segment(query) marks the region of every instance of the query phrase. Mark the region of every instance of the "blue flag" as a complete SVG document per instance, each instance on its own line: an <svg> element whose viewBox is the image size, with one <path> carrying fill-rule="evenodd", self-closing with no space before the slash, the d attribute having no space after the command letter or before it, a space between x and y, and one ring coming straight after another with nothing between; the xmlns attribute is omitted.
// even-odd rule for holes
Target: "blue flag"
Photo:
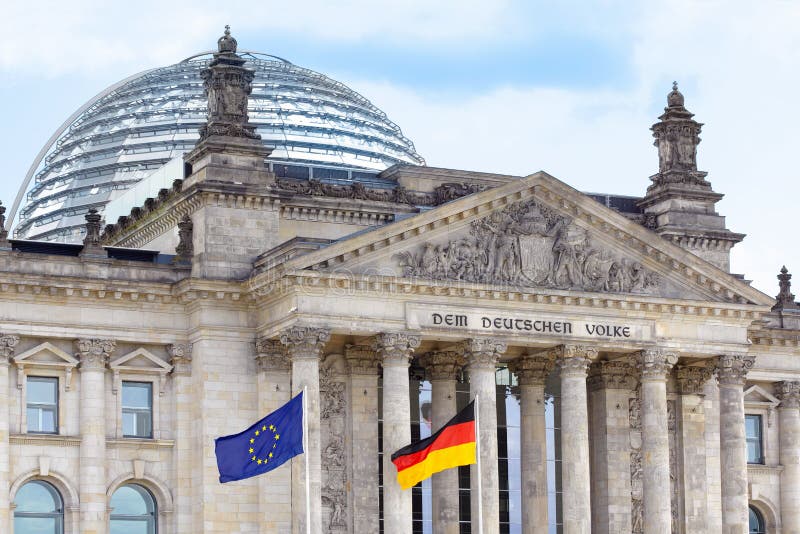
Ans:
<svg viewBox="0 0 800 534"><path fill-rule="evenodd" d="M219 479L221 483L244 479L270 471L278 467L293 457L304 452L303 443L303 393L301 392L282 407L268 415L244 431L238 434L216 438L215 449L218 468L220 475Z"/></svg>

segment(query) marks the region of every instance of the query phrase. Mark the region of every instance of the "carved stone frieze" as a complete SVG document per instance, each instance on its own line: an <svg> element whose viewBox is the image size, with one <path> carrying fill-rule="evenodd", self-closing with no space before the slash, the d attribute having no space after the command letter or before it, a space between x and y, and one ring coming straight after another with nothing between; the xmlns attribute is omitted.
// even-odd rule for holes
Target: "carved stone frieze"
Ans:
<svg viewBox="0 0 800 534"><path fill-rule="evenodd" d="M556 358L560 351L552 349L548 349L537 353L524 355L509 363L509 369L517 376L520 385L544 385L547 378L555 366Z"/></svg>
<svg viewBox="0 0 800 534"><path fill-rule="evenodd" d="M711 365L705 364L701 366L690 366L678 365L676 369L676 375L679 388L682 394L699 395L703 395L704 387L706 383L713 375L714 368Z"/></svg>
<svg viewBox="0 0 800 534"><path fill-rule="evenodd" d="M610 361L600 361L596 362L590 366L588 378L588 384L591 389L605 389L626 390L633 391L636 387L637 381L636 368L629 361L623 360L612 360Z"/></svg>
<svg viewBox="0 0 800 534"><path fill-rule="evenodd" d="M641 401L638 395L636 397L629 399L629 423L631 428L635 430L641 430Z"/></svg>
<svg viewBox="0 0 800 534"><path fill-rule="evenodd" d="M192 344L170 344L166 346L167 352L171 357L171 362L173 366L173 374L178 375L187 375L191 374L192 350Z"/></svg>
<svg viewBox="0 0 800 534"><path fill-rule="evenodd" d="M493 338L474 338L465 340L462 344L467 364L470 369L494 369L500 356L506 351L507 345L504 341Z"/></svg>
<svg viewBox="0 0 800 534"><path fill-rule="evenodd" d="M76 350L75 357L80 360L81 369L95 369L104 370L110 356L114 351L116 347L116 341L108 339L86 338L82 338L74 341L75 349Z"/></svg>
<svg viewBox="0 0 800 534"><path fill-rule="evenodd" d="M783 408L791 408L795 409L800 408L800 381L783 381L775 384L776 397L781 400L780 407Z"/></svg>
<svg viewBox="0 0 800 534"><path fill-rule="evenodd" d="M669 453L669 463L670 491L671 497L670 501L671 511L671 530L672 534L678 534L680 522L680 486L678 478L677 439L677 410L676 401L668 399L667 404L668 449Z"/></svg>
<svg viewBox="0 0 800 534"><path fill-rule="evenodd" d="M641 374L641 380L666 380L668 374L672 368L677 362L678 358L676 354L659 348L651 348L640 351L635 358L636 365Z"/></svg>
<svg viewBox="0 0 800 534"><path fill-rule="evenodd" d="M642 444L641 395L641 382L636 387L634 394L629 400L629 415L631 450L630 457L631 497L631 518L633 534L643 534L644 528L643 491L644 487L643 472L643 457L641 449Z"/></svg>
<svg viewBox="0 0 800 534"><path fill-rule="evenodd" d="M331 353L324 359L320 367L320 403L322 474L322 501L327 513L327 533L347 532L348 522L348 506L346 490L348 484L347 465L347 453L345 446L346 417L348 412L345 357Z"/></svg>
<svg viewBox="0 0 800 534"><path fill-rule="evenodd" d="M466 359L462 350L443 350L441 351L433 351L422 355L419 359L419 364L425 368L427 376L431 380L454 380L458 371L466 364Z"/></svg>
<svg viewBox="0 0 800 534"><path fill-rule="evenodd" d="M737 385L744 385L747 373L753 366L755 362L755 355L727 354L719 357L717 366L718 378L720 384Z"/></svg>
<svg viewBox="0 0 800 534"><path fill-rule="evenodd" d="M290 359L319 359L324 346L330 338L330 329L301 326L294 326L281 333L279 338L281 343L286 346Z"/></svg>
<svg viewBox="0 0 800 534"><path fill-rule="evenodd" d="M259 372L288 372L291 368L291 362L287 353L287 347L278 339L259 338L256 342L256 353L255 358Z"/></svg>
<svg viewBox="0 0 800 534"><path fill-rule="evenodd" d="M350 373L354 375L364 375L373 376L377 375L380 362L374 348L367 345L346 345L345 350L345 357L348 367Z"/></svg>
<svg viewBox="0 0 800 534"><path fill-rule="evenodd" d="M391 332L376 335L372 340L374 350L378 352L383 366L392 365L403 365L408 366L413 352L421 343L421 336L405 332Z"/></svg>
<svg viewBox="0 0 800 534"><path fill-rule="evenodd" d="M404 276L443 280L458 280L487 283L508 283L520 285L601 292L656 293L659 283L658 275L646 270L639 262L626 259L596 242L583 227L534 200L516 203L471 223L468 235L442 244L426 242L416 252L404 251L395 255Z"/></svg>
<svg viewBox="0 0 800 534"><path fill-rule="evenodd" d="M4 334L0 333L0 364L5 364L7 365L14 352L15 348L19 342L19 337L15 335Z"/></svg>

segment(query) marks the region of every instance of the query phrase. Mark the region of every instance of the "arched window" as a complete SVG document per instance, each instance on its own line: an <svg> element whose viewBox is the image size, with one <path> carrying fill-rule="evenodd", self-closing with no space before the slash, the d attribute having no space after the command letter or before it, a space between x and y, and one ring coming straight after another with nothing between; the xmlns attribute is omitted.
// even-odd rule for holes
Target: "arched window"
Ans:
<svg viewBox="0 0 800 534"><path fill-rule="evenodd" d="M766 529L764 520L762 514L757 510L751 506L749 509L749 534L766 534Z"/></svg>
<svg viewBox="0 0 800 534"><path fill-rule="evenodd" d="M38 480L27 483L20 488L15 496L14 529L15 534L63 534L63 502L60 494L51 484Z"/></svg>
<svg viewBox="0 0 800 534"><path fill-rule="evenodd" d="M112 509L110 520L110 534L156 534L157 530L156 521L156 503L151 493L143 487L137 484L128 484L117 489L112 496L110 505Z"/></svg>

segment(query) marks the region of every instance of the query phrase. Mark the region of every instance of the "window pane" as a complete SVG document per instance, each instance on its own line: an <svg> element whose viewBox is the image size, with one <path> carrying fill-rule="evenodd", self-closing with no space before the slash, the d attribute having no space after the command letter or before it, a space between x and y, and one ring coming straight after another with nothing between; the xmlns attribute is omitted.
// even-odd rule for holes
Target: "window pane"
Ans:
<svg viewBox="0 0 800 534"><path fill-rule="evenodd" d="M128 436L136 436L135 425L135 414L130 412L124 412L124 410L122 414L123 426L123 435Z"/></svg>
<svg viewBox="0 0 800 534"><path fill-rule="evenodd" d="M61 530L57 528L59 521L57 518L41 518L21 517L15 516L14 521L14 530L15 534L60 534Z"/></svg>
<svg viewBox="0 0 800 534"><path fill-rule="evenodd" d="M151 384L149 383L123 382L123 390L122 403L124 407L141 408L151 408Z"/></svg>
<svg viewBox="0 0 800 534"><path fill-rule="evenodd" d="M39 431L44 432L56 432L56 420L55 411L52 409L41 409L42 424Z"/></svg>
<svg viewBox="0 0 800 534"><path fill-rule="evenodd" d="M45 404L55 404L57 397L57 378L28 377L27 382L27 389L26 394L28 403Z"/></svg>
<svg viewBox="0 0 800 534"><path fill-rule="evenodd" d="M152 435L151 424L151 418L149 413L137 413L136 422L136 436L143 437L149 437Z"/></svg>
<svg viewBox="0 0 800 534"><path fill-rule="evenodd" d="M149 495L144 495L142 491L137 486L129 485L125 485L116 490L112 497L111 501L112 515L142 515L147 516L150 511L148 505Z"/></svg>
<svg viewBox="0 0 800 534"><path fill-rule="evenodd" d="M747 415L746 418L746 433L747 437L755 438L760 436L760 416L754 415Z"/></svg>
<svg viewBox="0 0 800 534"><path fill-rule="evenodd" d="M148 523L144 521L134 520L128 520L112 519L111 522L110 534L150 534L154 531L148 529Z"/></svg>
<svg viewBox="0 0 800 534"><path fill-rule="evenodd" d="M60 511L61 506L60 499L55 489L47 483L38 481L34 481L26 484L18 491L15 498L16 512L29 512L44 513Z"/></svg>
<svg viewBox="0 0 800 534"><path fill-rule="evenodd" d="M37 408L27 408L27 425L28 431L35 432L41 431L40 426L39 416L40 410Z"/></svg>

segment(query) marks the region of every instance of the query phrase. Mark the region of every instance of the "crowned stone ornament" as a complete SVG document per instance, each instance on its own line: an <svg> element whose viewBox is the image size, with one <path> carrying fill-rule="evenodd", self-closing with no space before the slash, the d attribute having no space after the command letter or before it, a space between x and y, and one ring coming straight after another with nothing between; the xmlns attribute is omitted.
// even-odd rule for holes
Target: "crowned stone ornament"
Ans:
<svg viewBox="0 0 800 534"><path fill-rule="evenodd" d="M570 219L533 200L516 203L470 223L469 235L440 244L428 241L416 252L404 251L395 255L405 277L485 283L497 283L599 292L655 293L658 288L659 276L645 269L640 262L629 260L596 244L587 231Z"/></svg>
<svg viewBox="0 0 800 534"><path fill-rule="evenodd" d="M107 257L107 253L101 244L100 230L102 217L95 208L91 208L85 216L86 224L86 234L83 243L83 248L80 253L81 256Z"/></svg>
<svg viewBox="0 0 800 534"><path fill-rule="evenodd" d="M779 293L776 297L776 304L772 307L772 311L795 310L800 310L800 306L795 301L795 297L791 291L791 280L792 276L788 271L788 269L784 265L777 276L779 283Z"/></svg>

